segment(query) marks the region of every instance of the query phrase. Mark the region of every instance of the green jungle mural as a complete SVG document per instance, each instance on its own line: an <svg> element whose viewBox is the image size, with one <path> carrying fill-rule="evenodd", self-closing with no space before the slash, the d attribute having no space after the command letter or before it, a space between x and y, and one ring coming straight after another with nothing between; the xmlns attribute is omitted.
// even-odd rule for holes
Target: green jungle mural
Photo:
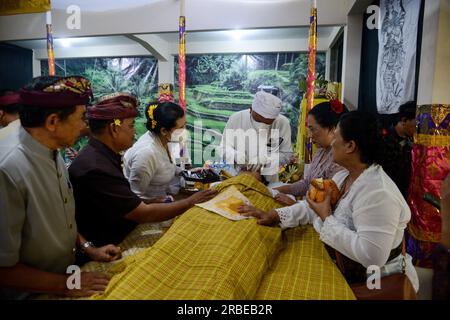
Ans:
<svg viewBox="0 0 450 320"><path fill-rule="evenodd" d="M234 112L249 108L252 102L253 96L260 86L274 86L280 89L279 97L283 100L283 114L290 120L292 131L292 139L295 143L300 102L305 90L299 83L306 81L308 62L308 53L271 53L269 54L224 54L186 55L186 90L187 112L187 127L191 134L191 139L199 139L203 141L191 141L191 146L205 145L211 143L202 136L193 135L194 127L201 122L201 128L203 132L209 128L221 134L230 115ZM149 102L157 98L158 73L157 60L151 57L123 57L121 58L95 58L57 59L56 63L57 75L81 75L87 77L92 83L95 98L115 92L122 91L129 92L139 98L141 115L136 121L136 138L140 137L145 131L145 117L142 111ZM318 53L316 60L316 73L319 80L323 79L325 72L325 53ZM178 98L178 60L175 56L175 102ZM43 75L48 73L47 61L42 60L41 69ZM76 149L82 148L85 142L77 143ZM195 150L193 146L191 150L191 159Z"/></svg>

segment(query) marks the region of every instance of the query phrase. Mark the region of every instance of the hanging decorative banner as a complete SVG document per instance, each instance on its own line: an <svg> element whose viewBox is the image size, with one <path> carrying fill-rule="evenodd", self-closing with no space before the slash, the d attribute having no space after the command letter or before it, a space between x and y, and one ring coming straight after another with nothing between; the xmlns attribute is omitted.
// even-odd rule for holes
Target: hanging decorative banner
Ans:
<svg viewBox="0 0 450 320"><path fill-rule="evenodd" d="M0 3L0 16L6 15L25 14L36 13L40 13L49 11L51 6L50 4L50 0L2 0Z"/></svg>
<svg viewBox="0 0 450 320"><path fill-rule="evenodd" d="M315 66L316 59L317 39L317 13L316 0L313 0L312 4L310 20L309 41L309 55L308 62L307 93L307 111L309 112L312 108L314 104L315 84L316 77Z"/></svg>
<svg viewBox="0 0 450 320"><path fill-rule="evenodd" d="M47 21L46 25L47 35L47 43L48 63L49 73L47 73L51 76L55 76L55 61L53 45L52 25L51 16L51 11L47 11Z"/></svg>
<svg viewBox="0 0 450 320"><path fill-rule="evenodd" d="M381 26L378 32L379 46L377 76L377 88L376 92L378 113L382 114L392 114L397 113L400 105L409 101L413 101L415 97L416 52L418 25L421 1L411 0L380 0L380 16Z"/></svg>
<svg viewBox="0 0 450 320"><path fill-rule="evenodd" d="M316 76L315 69L316 58L317 40L317 5L316 0L313 0L312 3L310 20L309 41L308 73L307 78L307 86L306 101L307 99L306 107L301 108L301 114L299 126L301 135L298 138L298 143L299 159L303 158L305 163L307 164L311 163L313 150L312 149L312 142L311 138L306 136L307 119L306 115L311 110L314 105L315 85ZM305 145L303 149L303 144Z"/></svg>
<svg viewBox="0 0 450 320"><path fill-rule="evenodd" d="M184 0L180 0L180 7L179 30L179 74L178 72L179 80L179 104L185 111L186 107L186 72L185 49L185 30L186 22L184 14Z"/></svg>
<svg viewBox="0 0 450 320"><path fill-rule="evenodd" d="M439 199L441 195L441 186L443 181L450 173L450 129L448 125L448 121L450 114L450 105L437 104L435 105L423 105L418 107L418 121L417 131L414 137L414 143L412 151L412 165L411 180L408 193L408 203L411 210L411 219L408 225L407 251L412 257L416 266L427 268L432 268L432 257L433 249L441 240L442 221L441 213L438 209L424 200L424 195L428 193Z"/></svg>

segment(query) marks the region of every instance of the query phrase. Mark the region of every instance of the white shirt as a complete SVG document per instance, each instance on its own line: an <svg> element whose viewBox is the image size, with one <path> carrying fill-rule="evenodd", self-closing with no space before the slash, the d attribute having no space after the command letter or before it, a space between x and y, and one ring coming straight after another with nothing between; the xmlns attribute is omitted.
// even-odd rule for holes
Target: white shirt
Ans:
<svg viewBox="0 0 450 320"><path fill-rule="evenodd" d="M354 181L345 197L340 200L333 214L322 221L309 206L306 201L301 201L289 207L277 209L280 219L280 227L287 228L307 224L313 224L321 239L325 243L351 259L361 264L366 268L371 265L381 266L381 276L401 272L402 255L386 264L392 249L396 248L401 244L406 226L411 217L411 212L400 191L379 165L372 165L367 169ZM407 255L406 273L417 292L419 286L416 272L413 266L411 257ZM349 173L346 169L335 174L333 178L340 189Z"/></svg>
<svg viewBox="0 0 450 320"><path fill-rule="evenodd" d="M132 191L138 195L142 200L148 200L167 195L171 181L174 179L176 172L176 165L171 162L166 150L161 143L158 137L154 133L148 132L139 138L137 142L129 149L126 152L123 159L124 165L124 174L130 183Z"/></svg>
<svg viewBox="0 0 450 320"><path fill-rule="evenodd" d="M239 165L240 164L248 163L251 159L249 148L254 147L254 145L246 144L245 150L238 150L239 146L238 139L242 139L240 135L235 138L226 138L226 130L232 130L232 132L236 132L235 130L241 129L245 131L252 129L259 131L256 126L256 123L251 116L250 109L235 112L229 119L225 127L220 148L223 159L235 159ZM289 121L285 116L279 115L274 121L267 131L268 137L270 140L272 130L278 130L280 139L280 142L276 141L272 143L272 148L268 148L268 152L276 153L278 150L279 156L279 164L281 165L285 164L289 161L292 154L291 135L291 129ZM258 145L261 140L257 140Z"/></svg>
<svg viewBox="0 0 450 320"><path fill-rule="evenodd" d="M5 138L14 133L18 133L19 129L21 124L20 119L16 119L7 125L7 126L0 129L0 140L4 139Z"/></svg>

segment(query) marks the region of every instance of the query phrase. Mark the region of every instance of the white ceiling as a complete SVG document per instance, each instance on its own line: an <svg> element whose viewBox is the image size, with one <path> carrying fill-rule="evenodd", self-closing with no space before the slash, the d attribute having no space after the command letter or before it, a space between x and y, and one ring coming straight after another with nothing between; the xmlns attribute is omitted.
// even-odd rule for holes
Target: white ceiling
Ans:
<svg viewBox="0 0 450 320"><path fill-rule="evenodd" d="M250 30L239 30L215 31L193 32L187 32L186 37L186 41L199 42L226 41L231 41L236 40L236 36L239 36L240 40L264 40L287 39L306 39L309 35L309 28L303 27L295 27L291 28L258 29ZM318 37L329 37L335 27L318 27ZM178 42L178 33L167 33L158 35L165 40L171 42Z"/></svg>
<svg viewBox="0 0 450 320"><path fill-rule="evenodd" d="M64 10L71 5L78 5L82 10L89 11L101 12L113 10L121 10L135 8L165 1L177 3L180 0L51 0L52 8L55 9ZM239 3L262 4L302 1L304 2L310 0L203 0L210 2L221 2L236 3L237 6ZM185 0L185 6L189 6L189 0Z"/></svg>
<svg viewBox="0 0 450 320"><path fill-rule="evenodd" d="M156 2L165 1L163 0L101 0L51 0L52 9L64 10L68 7L72 5L76 5L80 7L83 12L83 10L90 11L101 11L116 10L132 8L138 7L151 4ZM168 0L171 1L179 1L177 0Z"/></svg>
<svg viewBox="0 0 450 320"><path fill-rule="evenodd" d="M298 27L294 28L284 28L266 29L244 30L214 31L194 32L186 32L186 42L206 42L229 41L234 41L239 40L243 41L262 40L296 39L306 41L309 33L309 29L305 27ZM54 39L54 48L73 47L109 46L120 45L134 45L137 43L125 36L100 36L96 37L84 37L80 38ZM8 43L29 49L45 49L47 44L44 38L39 40L35 40L13 41ZM322 27L318 26L318 38L328 38L336 27ZM178 33L162 33L157 35L167 42L178 43Z"/></svg>

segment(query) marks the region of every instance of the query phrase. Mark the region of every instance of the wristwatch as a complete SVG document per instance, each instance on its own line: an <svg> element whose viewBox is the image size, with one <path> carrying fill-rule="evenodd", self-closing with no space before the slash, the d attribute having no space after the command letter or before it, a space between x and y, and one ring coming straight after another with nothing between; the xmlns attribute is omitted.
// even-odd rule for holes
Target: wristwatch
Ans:
<svg viewBox="0 0 450 320"><path fill-rule="evenodd" d="M86 242L82 244L80 249L83 254L85 253L87 248L94 247L95 247L93 243L89 241L86 241Z"/></svg>

